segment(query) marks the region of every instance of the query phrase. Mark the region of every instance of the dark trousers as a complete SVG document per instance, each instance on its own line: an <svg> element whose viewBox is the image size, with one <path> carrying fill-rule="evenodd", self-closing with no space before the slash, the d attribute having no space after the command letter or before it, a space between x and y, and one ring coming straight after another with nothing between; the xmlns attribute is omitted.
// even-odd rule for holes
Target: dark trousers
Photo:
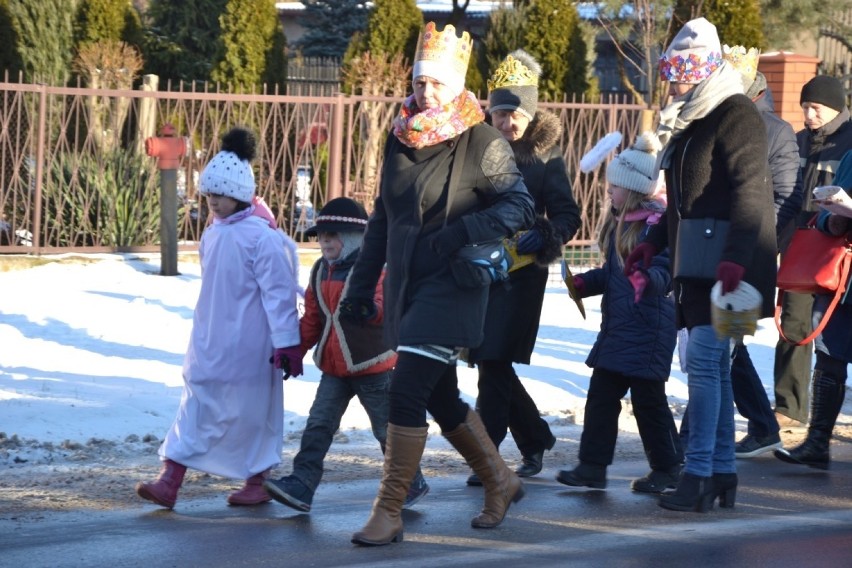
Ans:
<svg viewBox="0 0 852 568"><path fill-rule="evenodd" d="M417 428L428 426L425 413L429 412L444 432L449 432L459 426L466 418L469 407L460 397L455 363L447 363L409 352L401 351L398 356L397 364L392 373L389 391L389 423L402 427Z"/></svg>
<svg viewBox="0 0 852 568"><path fill-rule="evenodd" d="M514 370L511 361L491 361L478 362L479 381L478 386L477 409L491 439L498 448L507 435L507 428L511 430L512 435L522 455L529 456L553 447L553 436L547 422L541 418L538 408L524 387Z"/></svg>
<svg viewBox="0 0 852 568"><path fill-rule="evenodd" d="M813 351L813 343L802 346L796 346L779 339L775 350L774 372L775 410L788 417L805 423L808 421L809 403L809 390ZM813 296L785 292L782 301L781 327L788 338L795 341L803 339L812 332L812 318Z"/></svg>
<svg viewBox="0 0 852 568"><path fill-rule="evenodd" d="M665 392L665 382L661 381L634 378L610 371L595 369L592 374L585 407L585 421L580 443L579 460L584 463L607 466L613 461L618 431L618 418L621 411L621 400L630 390L633 409L642 443L651 468L655 470L665 470L683 462L684 457L681 443Z"/></svg>
<svg viewBox="0 0 852 568"><path fill-rule="evenodd" d="M780 429L764 387L760 378L752 362L746 346L741 344L735 347L731 367L731 377L734 402L739 414L748 420L747 434L757 438L767 437L778 433Z"/></svg>

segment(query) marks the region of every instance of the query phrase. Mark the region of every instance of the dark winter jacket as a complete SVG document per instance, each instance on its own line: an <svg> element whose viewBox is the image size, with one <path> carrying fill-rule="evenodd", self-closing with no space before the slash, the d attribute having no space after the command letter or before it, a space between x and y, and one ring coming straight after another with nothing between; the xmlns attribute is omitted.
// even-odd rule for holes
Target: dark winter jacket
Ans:
<svg viewBox="0 0 852 568"><path fill-rule="evenodd" d="M666 381L670 374L674 349L676 344L675 305L671 295L672 283L667 250L655 256L648 271L649 281L639 302L634 302L634 288L623 272L623 267L619 261L615 249L615 239L612 237L604 266L580 274L583 281L583 297L603 294L601 302L601 329L586 362L589 367L620 373L633 378L661 380Z"/></svg>
<svg viewBox="0 0 852 568"><path fill-rule="evenodd" d="M754 101L764 123L767 135L769 170L771 176L775 207L776 225L776 234L779 239L784 228L797 218L802 207L803 195L798 156L798 146L795 133L791 125L776 115L770 89L767 89Z"/></svg>
<svg viewBox="0 0 852 568"><path fill-rule="evenodd" d="M534 198L537 215L546 217L549 225L545 247L560 253L563 245L573 237L580 225L579 209L574 199L563 156L557 144L561 135L561 123L553 113L538 111L529 125L522 138L510 144L530 195ZM470 350L468 360L471 364L481 360L508 360L528 365L535 343L549 270L546 264L533 263L510 273L509 283L498 283L491 287L485 326L485 338L480 347Z"/></svg>
<svg viewBox="0 0 852 568"><path fill-rule="evenodd" d="M395 352L387 346L382 334L383 300L382 277L378 282L373 300L377 310L376 316L362 326L339 318L338 304L345 292L347 280L358 253L357 249L343 259L332 264L322 258L318 259L311 272L310 280L305 291L305 313L300 319L301 348L304 353L315 345L314 360L321 372L340 378L378 373L391 370L394 366L397 358Z"/></svg>
<svg viewBox="0 0 852 568"><path fill-rule="evenodd" d="M509 145L494 127L481 122L452 140L416 150L404 145L392 134L387 141L380 190L350 282L348 297L371 298L383 267L387 261L385 284L385 336L390 346L432 344L456 347L475 347L481 343L489 288L460 289L453 278L448 260L432 250L429 238L446 224L462 223L470 244L507 237L532 224L534 217L533 201L526 189ZM461 174L448 211L446 206L449 181L455 150L459 142L468 142Z"/></svg>
<svg viewBox="0 0 852 568"><path fill-rule="evenodd" d="M757 109L746 95L733 95L722 102L705 117L692 123L681 136L669 143L674 145L671 165L665 170L668 204L664 222L651 228L647 238L659 251L669 247L673 259L677 253L677 235L680 217L696 219L711 218L731 221L721 260L733 262L745 268L744 280L756 288L763 297L761 318L773 315L776 278L776 244L774 211L771 191L768 185L766 131ZM679 327L691 328L698 325L710 325L710 291L714 282L676 281L674 287Z"/></svg>
<svg viewBox="0 0 852 568"><path fill-rule="evenodd" d="M820 208L812 202L812 189L818 186L831 185L836 171L840 161L846 152L852 148L852 123L848 109L844 109L838 116L818 130L803 129L797 133L803 190L803 210L812 214L800 217L801 222L806 222Z"/></svg>

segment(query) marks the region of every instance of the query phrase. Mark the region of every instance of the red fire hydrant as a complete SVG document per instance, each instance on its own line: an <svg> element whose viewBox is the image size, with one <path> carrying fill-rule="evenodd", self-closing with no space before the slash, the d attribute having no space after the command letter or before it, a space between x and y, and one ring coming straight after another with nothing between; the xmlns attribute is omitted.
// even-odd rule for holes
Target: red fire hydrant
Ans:
<svg viewBox="0 0 852 568"><path fill-rule="evenodd" d="M157 158L157 162L160 173L161 188L160 203L161 207L160 226L161 250L161 275L177 275L177 206L177 171L182 157L187 154L190 147L189 139L184 137L177 137L175 126L166 123L162 128L159 137L150 137L145 140L146 155Z"/></svg>

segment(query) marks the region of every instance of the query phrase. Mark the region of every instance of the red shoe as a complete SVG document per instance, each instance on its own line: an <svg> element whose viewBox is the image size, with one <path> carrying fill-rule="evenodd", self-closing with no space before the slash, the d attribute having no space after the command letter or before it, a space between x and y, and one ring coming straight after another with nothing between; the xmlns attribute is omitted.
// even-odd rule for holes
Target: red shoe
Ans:
<svg viewBox="0 0 852 568"><path fill-rule="evenodd" d="M227 499L228 503L232 505L245 506L249 506L262 504L271 501L272 498L263 487L263 483L268 473L268 471L256 475L246 480L244 487L238 491L231 494Z"/></svg>
<svg viewBox="0 0 852 568"><path fill-rule="evenodd" d="M139 496L169 509L173 508L176 502L178 491L181 485L186 471L186 467L168 459L163 462L163 466L157 480L152 483L145 483L141 482L136 485L136 491Z"/></svg>

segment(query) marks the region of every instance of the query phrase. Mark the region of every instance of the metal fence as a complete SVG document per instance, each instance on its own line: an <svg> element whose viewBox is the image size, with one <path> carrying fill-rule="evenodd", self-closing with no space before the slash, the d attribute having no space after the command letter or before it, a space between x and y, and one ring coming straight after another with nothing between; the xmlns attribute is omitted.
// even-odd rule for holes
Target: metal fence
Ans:
<svg viewBox="0 0 852 568"><path fill-rule="evenodd" d="M381 169L381 152L391 119L398 110L399 99L336 95L323 97L197 92L117 91L7 83L0 85L0 253L24 253L156 251L159 245L159 178L154 159L145 155L144 139L155 135L165 123L171 123L192 147L178 168L178 241L180 250L194 250L208 217L197 190L197 178L205 163L217 152L220 136L235 124L246 125L258 133L258 155L255 165L258 193L269 204L283 229L297 239L326 200L343 194L358 199L370 209ZM558 115L564 128L561 141L576 199L582 210L582 228L571 245L581 255L589 251L604 212L605 193L602 169L582 175L577 167L581 156L608 132L618 130L631 142L638 130L643 109L642 105L607 103L564 103L540 105ZM598 261L594 252L588 255L589 263Z"/></svg>

